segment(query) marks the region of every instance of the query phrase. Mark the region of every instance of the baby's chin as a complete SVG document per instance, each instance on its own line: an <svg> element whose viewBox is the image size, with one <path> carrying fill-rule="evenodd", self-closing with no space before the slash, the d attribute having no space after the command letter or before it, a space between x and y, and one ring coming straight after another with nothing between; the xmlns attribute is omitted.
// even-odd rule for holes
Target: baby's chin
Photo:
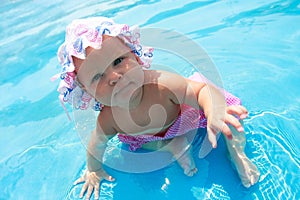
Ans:
<svg viewBox="0 0 300 200"><path fill-rule="evenodd" d="M114 94L113 93L113 97L111 100L111 105L114 106L122 107L128 109L132 107L132 106L135 107L134 105L139 105L140 102L142 98L142 88L136 88L138 89L123 91L118 92Z"/></svg>

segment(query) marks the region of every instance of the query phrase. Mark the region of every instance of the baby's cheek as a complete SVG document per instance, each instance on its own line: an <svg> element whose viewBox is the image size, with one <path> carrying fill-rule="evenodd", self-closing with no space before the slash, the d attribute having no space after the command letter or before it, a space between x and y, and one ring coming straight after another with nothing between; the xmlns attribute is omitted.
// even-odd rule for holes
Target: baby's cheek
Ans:
<svg viewBox="0 0 300 200"><path fill-rule="evenodd" d="M96 99L101 102L105 103L110 102L112 94L112 91L110 90L108 89L110 88L100 87L101 86L97 87L95 94Z"/></svg>
<svg viewBox="0 0 300 200"><path fill-rule="evenodd" d="M97 91L97 87L93 85L88 86L90 87L86 87L87 90L89 94L93 96L94 97L95 97L97 93L96 89Z"/></svg>

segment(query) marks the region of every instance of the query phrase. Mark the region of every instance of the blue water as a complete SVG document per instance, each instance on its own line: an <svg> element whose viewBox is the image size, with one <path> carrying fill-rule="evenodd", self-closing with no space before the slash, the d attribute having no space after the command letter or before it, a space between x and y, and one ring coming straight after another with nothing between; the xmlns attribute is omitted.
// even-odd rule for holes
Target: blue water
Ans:
<svg viewBox="0 0 300 200"><path fill-rule="evenodd" d="M51 82L50 77L59 72L56 51L59 45L63 42L65 27L72 19L99 15L111 17L119 23L137 24L144 28L151 27L170 29L186 35L204 48L215 64L221 77L224 87L242 99L244 105L249 109L250 115L245 124L247 143L246 152L262 173L258 183L249 189L242 187L239 179L226 157L224 143L220 141L218 149L214 150L207 158L200 160L195 156L199 171L197 175L191 178L184 176L178 165L174 163L163 169L149 173L139 174L126 173L106 168L117 180L113 183L103 182L100 195L104 199L175 199L300 199L300 146L299 125L300 113L300 6L299 1L280 0L244 1L240 0L216 1L162 1L157 0L147 1L67 1L57 0L53 1L37 0L2 0L0 7L1 16L0 25L0 56L2 64L0 68L0 191L0 199L78 199L81 186L71 185L86 167L84 148L74 127L74 121L70 122L60 106L56 93L57 82ZM188 69L174 60L157 55L157 62L163 61L184 74Z"/></svg>

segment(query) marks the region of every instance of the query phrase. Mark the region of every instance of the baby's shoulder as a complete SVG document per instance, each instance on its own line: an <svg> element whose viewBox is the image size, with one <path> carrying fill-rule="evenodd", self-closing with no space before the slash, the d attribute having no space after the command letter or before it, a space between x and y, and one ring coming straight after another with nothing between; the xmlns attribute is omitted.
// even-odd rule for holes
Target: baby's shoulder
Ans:
<svg viewBox="0 0 300 200"><path fill-rule="evenodd" d="M162 70L146 70L145 73L145 81L148 83L154 83L162 85L167 85L165 86L176 84L176 85L181 83L182 82L186 82L185 78L179 74L175 72L171 72Z"/></svg>
<svg viewBox="0 0 300 200"><path fill-rule="evenodd" d="M101 127L101 129L104 133L108 135L115 134L115 125L111 108L107 106L104 106L100 113L98 114L97 121L97 126Z"/></svg>
<svg viewBox="0 0 300 200"><path fill-rule="evenodd" d="M148 76L150 80L147 81L154 83L154 87L157 91L157 93L160 93L169 96L170 99L174 100L180 98L180 99L184 98L185 93L188 85L187 82L186 78L185 78L179 74L175 73L176 72L171 72L159 70L151 70L153 71L149 71L149 75Z"/></svg>

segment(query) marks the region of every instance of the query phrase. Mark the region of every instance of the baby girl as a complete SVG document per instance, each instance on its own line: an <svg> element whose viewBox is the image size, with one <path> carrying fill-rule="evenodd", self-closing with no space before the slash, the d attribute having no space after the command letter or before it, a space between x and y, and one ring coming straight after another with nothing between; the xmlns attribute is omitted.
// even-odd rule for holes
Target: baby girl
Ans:
<svg viewBox="0 0 300 200"><path fill-rule="evenodd" d="M207 128L207 139L202 143L209 142L214 149L217 144L217 134L222 131L230 157L235 166L244 186L249 187L258 181L259 173L256 167L244 153L245 139L242 120L247 117L248 112L240 103L239 99L231 94L212 85L201 74L195 73L191 78L185 78L177 74L165 71L147 69L150 67L153 49L141 45L139 39L139 28L121 24L116 24L113 20L102 17L74 20L67 28L65 41L59 49L58 56L64 71L60 74L61 80L59 90L62 102L72 102L76 108L85 109L89 106L100 111L96 122L96 129L92 132L87 149L87 165L88 169L82 177L75 182L85 182L81 191L80 197L87 191L86 197L89 198L94 190L96 199L99 194L99 184L104 179L111 181L115 180L102 168L102 160L107 141L116 134L121 142L128 144L130 152L140 148L163 151L169 151L178 162L186 175L193 176L197 171L191 152L191 148L186 136L189 131L201 128ZM80 88L81 93L74 95L74 88Z"/></svg>

